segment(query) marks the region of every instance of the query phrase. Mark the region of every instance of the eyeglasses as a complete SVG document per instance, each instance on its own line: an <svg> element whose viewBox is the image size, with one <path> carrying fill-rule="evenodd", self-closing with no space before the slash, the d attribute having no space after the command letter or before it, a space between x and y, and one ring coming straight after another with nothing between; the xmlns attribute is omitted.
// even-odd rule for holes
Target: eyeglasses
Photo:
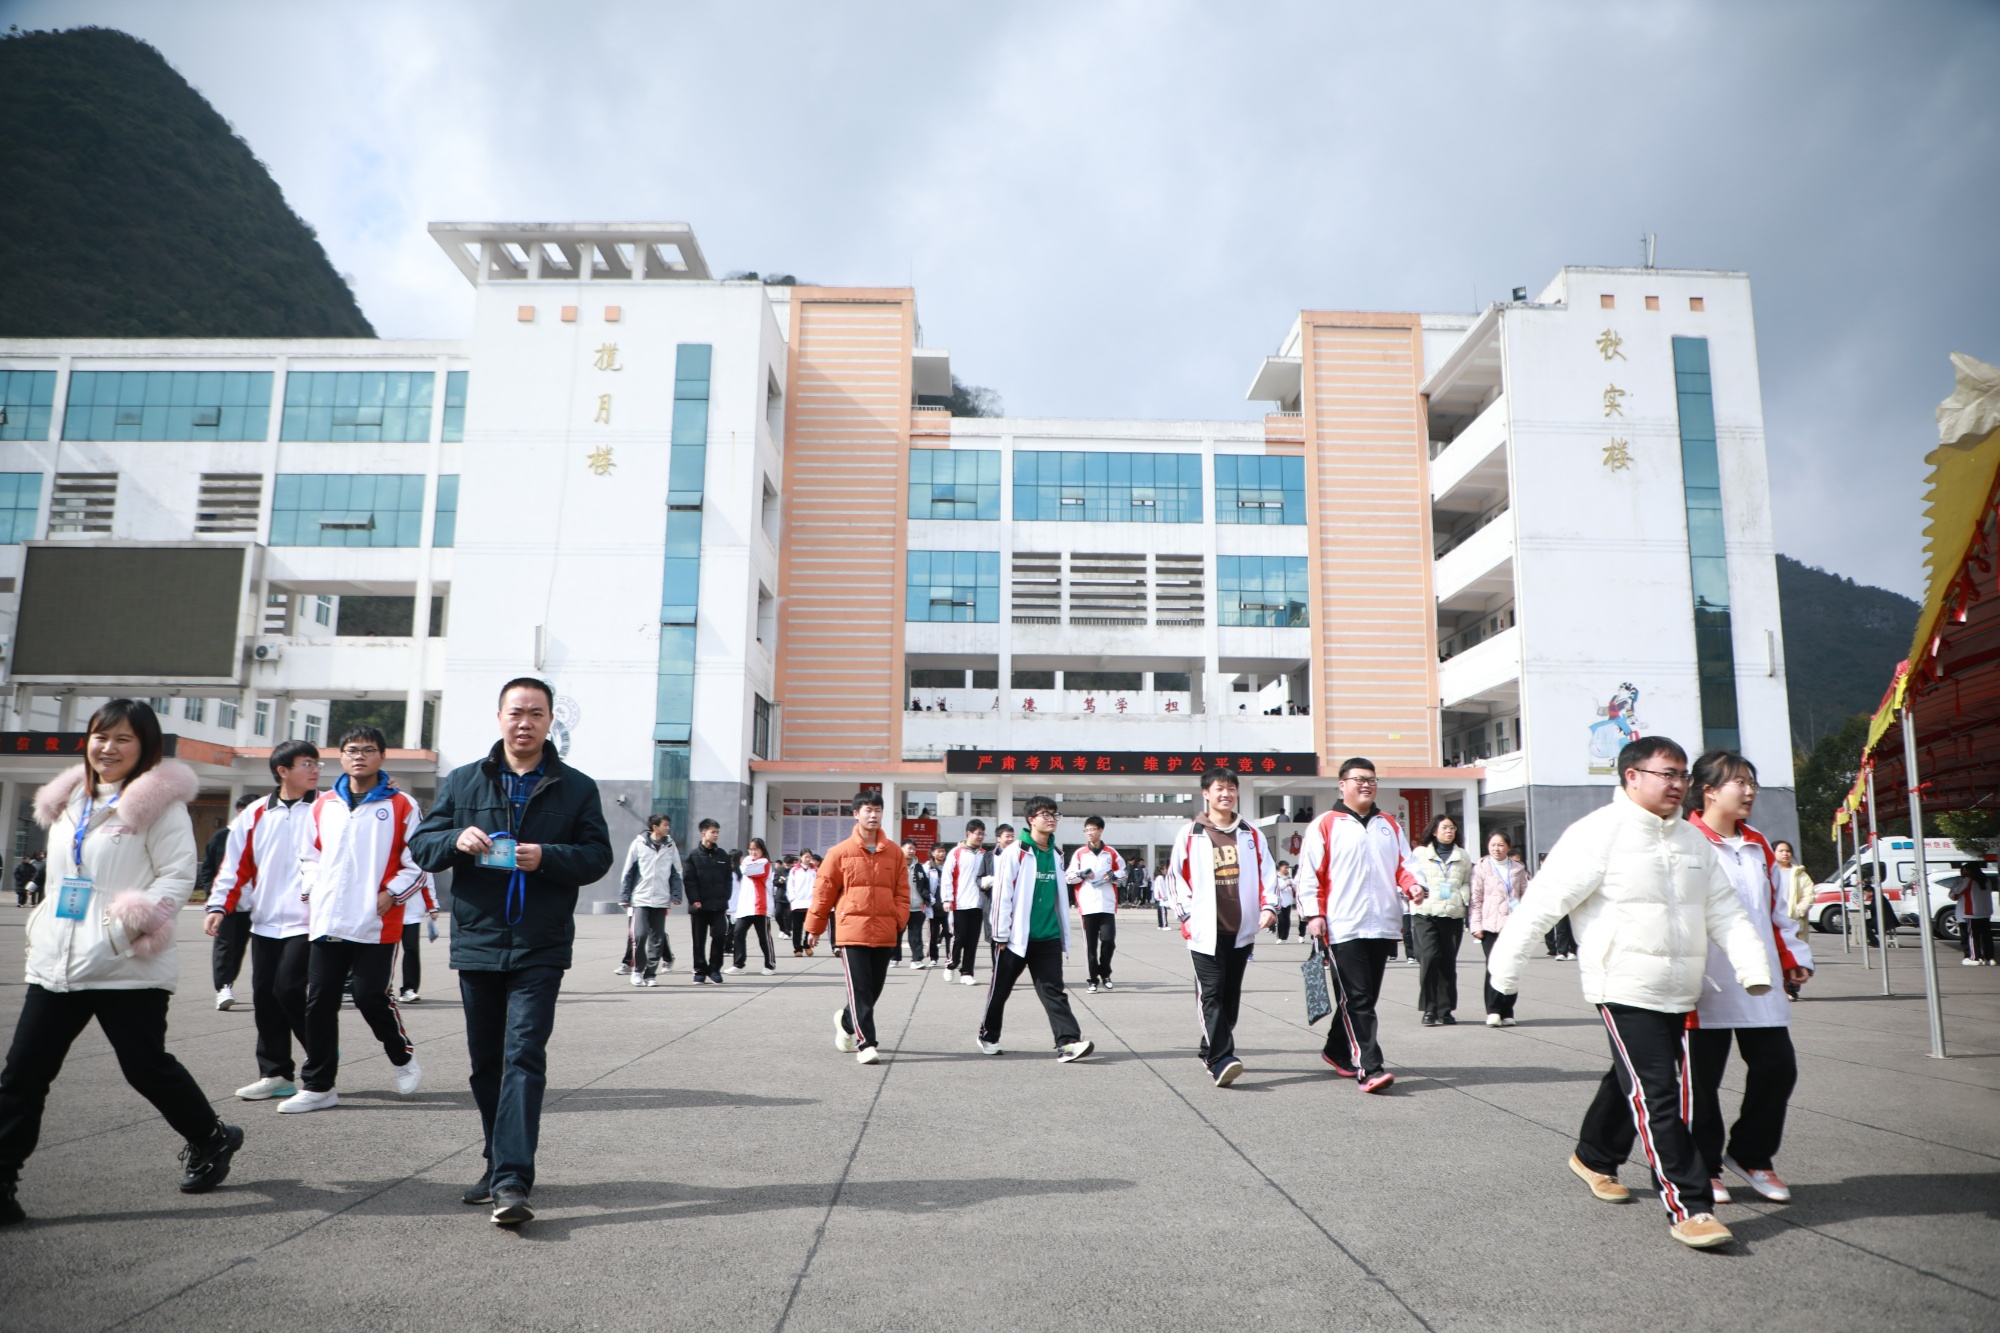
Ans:
<svg viewBox="0 0 2000 1333"><path fill-rule="evenodd" d="M1685 770L1661 770L1637 769L1636 771L1658 777L1670 784L1679 784L1684 785L1689 781L1691 774Z"/></svg>
<svg viewBox="0 0 2000 1333"><path fill-rule="evenodd" d="M1379 785L1379 778L1374 776L1365 777L1351 776L1341 781L1351 782L1362 787L1374 787Z"/></svg>
<svg viewBox="0 0 2000 1333"><path fill-rule="evenodd" d="M375 756L383 753L379 748L372 746L344 747L341 752L344 757L359 759Z"/></svg>

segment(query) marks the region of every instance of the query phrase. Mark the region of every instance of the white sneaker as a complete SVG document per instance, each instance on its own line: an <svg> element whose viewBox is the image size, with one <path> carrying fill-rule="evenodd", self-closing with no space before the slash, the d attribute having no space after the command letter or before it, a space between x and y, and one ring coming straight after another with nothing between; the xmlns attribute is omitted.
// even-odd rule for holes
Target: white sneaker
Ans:
<svg viewBox="0 0 2000 1333"><path fill-rule="evenodd" d="M1087 985L1087 993L1092 994L1098 993L1099 988L1098 983L1094 981L1090 981Z"/></svg>
<svg viewBox="0 0 2000 1333"><path fill-rule="evenodd" d="M301 1089L292 1096L282 1101L277 1109L281 1113L308 1113L338 1106L338 1096L336 1090L316 1091Z"/></svg>
<svg viewBox="0 0 2000 1333"><path fill-rule="evenodd" d="M744 971L744 968L733 965L726 966L723 970L725 974L738 974Z"/></svg>
<svg viewBox="0 0 2000 1333"><path fill-rule="evenodd" d="M1718 1205L1729 1204L1733 1202L1732 1196L1723 1181L1718 1178L1712 1178L1711 1183L1713 1200Z"/></svg>
<svg viewBox="0 0 2000 1333"><path fill-rule="evenodd" d="M873 1065L880 1062L879 1047L871 1046L857 1052L857 1063L864 1065Z"/></svg>
<svg viewBox="0 0 2000 1333"><path fill-rule="evenodd" d="M646 983L643 974L634 972L630 978L630 984L635 987L641 987Z"/></svg>
<svg viewBox="0 0 2000 1333"><path fill-rule="evenodd" d="M1488 1014L1486 1018L1486 1026L1493 1028L1497 1028L1501 1027L1503 1021L1501 1016L1497 1014Z"/></svg>
<svg viewBox="0 0 2000 1333"><path fill-rule="evenodd" d="M272 1076L261 1078L250 1084L236 1090L234 1096L244 1100L260 1100L276 1098L287 1098L295 1095L298 1089L292 1079Z"/></svg>
<svg viewBox="0 0 2000 1333"><path fill-rule="evenodd" d="M404 989L399 994L398 998L400 1003L415 1003L420 1002L420 993L413 989Z"/></svg>
<svg viewBox="0 0 2000 1333"><path fill-rule="evenodd" d="M983 1053L989 1055L1002 1055L1002 1048L999 1044L987 1041L982 1038L977 1038L978 1049Z"/></svg>
<svg viewBox="0 0 2000 1333"><path fill-rule="evenodd" d="M970 986L976 984L975 978L971 975L967 974L960 977L959 984Z"/></svg>
<svg viewBox="0 0 2000 1333"><path fill-rule="evenodd" d="M232 986L223 986L216 992L214 1008L219 1011L225 1011L231 1009L235 1001Z"/></svg>
<svg viewBox="0 0 2000 1333"><path fill-rule="evenodd" d="M656 978L650 977L642 977L641 984L645 987L652 988L656 988L658 984Z"/></svg>
<svg viewBox="0 0 2000 1333"><path fill-rule="evenodd" d="M1062 1045L1059 1049L1057 1058L1059 1062L1073 1062L1089 1055L1094 1049L1094 1043L1088 1039Z"/></svg>
<svg viewBox="0 0 2000 1333"><path fill-rule="evenodd" d="M614 969L614 975L622 976L631 974L633 969L630 966L622 964Z"/></svg>
<svg viewBox="0 0 2000 1333"><path fill-rule="evenodd" d="M1977 966L1981 965L1979 960L1971 959L1965 959L1960 966ZM223 1008L227 1007L218 997L218 1008Z"/></svg>
<svg viewBox="0 0 2000 1333"><path fill-rule="evenodd" d="M672 973L675 969L675 965L672 960L668 960L660 965L660 972L665 973Z"/></svg>
<svg viewBox="0 0 2000 1333"><path fill-rule="evenodd" d="M406 1097L414 1095L419 1089L422 1079L422 1070L414 1057L407 1063L399 1067L391 1067L396 1088L399 1094Z"/></svg>
<svg viewBox="0 0 2000 1333"><path fill-rule="evenodd" d="M834 1045L836 1050L845 1053L853 1053L856 1049L856 1040L854 1035L845 1030L842 1020L843 1010L837 1010L833 1019L835 1031Z"/></svg>
<svg viewBox="0 0 2000 1333"><path fill-rule="evenodd" d="M770 976L776 974L776 969L771 967L765 967L760 970L762 975Z"/></svg>
<svg viewBox="0 0 2000 1333"><path fill-rule="evenodd" d="M1115 989L1112 981L1108 977L1101 982L1101 989L1108 992Z"/></svg>

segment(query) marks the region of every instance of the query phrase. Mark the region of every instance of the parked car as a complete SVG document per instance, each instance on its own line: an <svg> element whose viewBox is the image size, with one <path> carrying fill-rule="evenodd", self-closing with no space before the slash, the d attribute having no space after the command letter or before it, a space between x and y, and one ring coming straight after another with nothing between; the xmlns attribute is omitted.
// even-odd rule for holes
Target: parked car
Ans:
<svg viewBox="0 0 2000 1333"><path fill-rule="evenodd" d="M1961 862L1981 859L1991 864L2000 857L1941 838L1924 839L1928 903L1919 905L1910 889L1915 875L1915 848L1913 839L1892 837L1881 839L1880 856L1888 903L1900 927L1917 928L1920 908L1938 937L1955 940L1959 929L1947 881L1955 881ZM1858 892L1860 867L1873 864L1874 856L1866 848L1848 860L1833 877L1819 884L1806 922L1823 933L1840 933L1844 899Z"/></svg>

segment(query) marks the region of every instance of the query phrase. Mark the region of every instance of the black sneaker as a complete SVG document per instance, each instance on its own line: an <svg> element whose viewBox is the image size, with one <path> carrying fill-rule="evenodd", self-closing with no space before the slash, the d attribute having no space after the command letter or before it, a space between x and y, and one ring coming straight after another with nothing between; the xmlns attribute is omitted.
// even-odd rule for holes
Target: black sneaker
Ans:
<svg viewBox="0 0 2000 1333"><path fill-rule="evenodd" d="M1454 1015L1449 1012L1444 1012L1438 1015L1438 1020L1441 1025L1456 1025L1457 1021Z"/></svg>
<svg viewBox="0 0 2000 1333"><path fill-rule="evenodd" d="M1427 1027L1440 1025L1438 1018L1432 1014L1426 1013L1422 1015L1421 1025Z"/></svg>
<svg viewBox="0 0 2000 1333"><path fill-rule="evenodd" d="M493 1205L492 1220L495 1224L505 1226L518 1225L533 1218L534 1213L529 1204L527 1191L517 1186L503 1186L494 1190L492 1200Z"/></svg>
<svg viewBox="0 0 2000 1333"><path fill-rule="evenodd" d="M490 1170L462 1193L462 1203L469 1206L483 1205L492 1202L491 1177Z"/></svg>
<svg viewBox="0 0 2000 1333"><path fill-rule="evenodd" d="M17 1200L17 1183L10 1181L0 1185L0 1226L8 1226L25 1222L27 1216Z"/></svg>
<svg viewBox="0 0 2000 1333"><path fill-rule="evenodd" d="M228 1177L232 1156L243 1145L244 1133L240 1127L219 1124L210 1138L201 1144L188 1143L178 1155L187 1168L179 1186L181 1192L190 1194L207 1192L219 1186Z"/></svg>

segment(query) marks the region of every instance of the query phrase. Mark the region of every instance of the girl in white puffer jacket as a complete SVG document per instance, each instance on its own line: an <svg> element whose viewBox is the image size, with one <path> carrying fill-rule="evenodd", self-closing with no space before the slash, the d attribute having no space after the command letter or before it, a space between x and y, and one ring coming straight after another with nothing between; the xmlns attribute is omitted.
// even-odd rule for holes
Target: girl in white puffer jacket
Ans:
<svg viewBox="0 0 2000 1333"><path fill-rule="evenodd" d="M111 1045L127 1079L187 1141L182 1192L204 1192L223 1182L243 1131L220 1122L203 1090L165 1046L168 1003L178 977L174 946L175 921L192 890L198 854L186 803L197 793L197 778L185 764L164 759L164 741L157 718L146 703L117 698L98 710L89 722L84 762L43 787L35 799L36 821L49 830L49 891L27 924L26 995L0 1081L0 1225L24 1220L15 1193L19 1172L36 1145L47 1093L73 1041L94 1017Z"/></svg>

